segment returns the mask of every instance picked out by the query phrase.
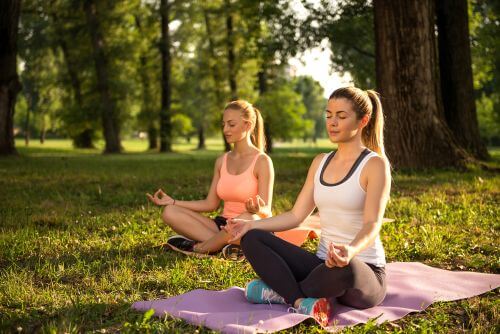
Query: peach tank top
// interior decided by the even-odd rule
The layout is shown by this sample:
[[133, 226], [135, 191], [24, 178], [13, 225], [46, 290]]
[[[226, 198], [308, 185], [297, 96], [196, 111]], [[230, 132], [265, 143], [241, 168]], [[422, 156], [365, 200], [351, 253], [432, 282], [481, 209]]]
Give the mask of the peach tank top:
[[256, 154], [250, 166], [242, 173], [235, 175], [229, 173], [227, 169], [227, 153], [223, 156], [223, 160], [220, 172], [220, 178], [217, 184], [217, 194], [224, 202], [223, 218], [233, 218], [241, 214], [246, 211], [245, 201], [249, 198], [254, 198], [258, 193], [258, 181], [253, 172], [255, 164], [260, 154]]

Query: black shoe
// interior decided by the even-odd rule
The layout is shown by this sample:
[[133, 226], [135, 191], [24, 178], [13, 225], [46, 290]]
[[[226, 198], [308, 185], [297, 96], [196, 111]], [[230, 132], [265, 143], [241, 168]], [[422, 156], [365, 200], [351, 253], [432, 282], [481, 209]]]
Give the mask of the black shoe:
[[193, 252], [194, 248], [194, 246], [196, 242], [185, 237], [180, 235], [176, 235], [171, 237], [167, 240], [167, 244], [178, 249], [182, 251]]

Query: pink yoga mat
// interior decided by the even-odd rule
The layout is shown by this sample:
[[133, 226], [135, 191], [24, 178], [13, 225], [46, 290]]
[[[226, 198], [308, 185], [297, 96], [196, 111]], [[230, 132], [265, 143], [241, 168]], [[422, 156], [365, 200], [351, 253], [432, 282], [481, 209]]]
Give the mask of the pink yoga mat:
[[[338, 304], [333, 301], [333, 316], [327, 329], [334, 330], [343, 327], [367, 322], [370, 318], [377, 318], [376, 322], [392, 321], [401, 318], [411, 312], [422, 311], [435, 301], [449, 301], [472, 297], [500, 287], [500, 275], [469, 272], [448, 271], [413, 262], [398, 262], [388, 264], [386, 268], [387, 278], [387, 295], [384, 301], [378, 306], [364, 310], [358, 310]], [[233, 287], [223, 291], [195, 290], [182, 295], [160, 300], [135, 302], [131, 307], [142, 312], [153, 308], [157, 316], [169, 315], [180, 318], [194, 325], [200, 325], [226, 333], [251, 333], [274, 332], [294, 326], [310, 317], [303, 315], [287, 312], [288, 306], [284, 305], [272, 305], [252, 304], [246, 301], [243, 288]]]

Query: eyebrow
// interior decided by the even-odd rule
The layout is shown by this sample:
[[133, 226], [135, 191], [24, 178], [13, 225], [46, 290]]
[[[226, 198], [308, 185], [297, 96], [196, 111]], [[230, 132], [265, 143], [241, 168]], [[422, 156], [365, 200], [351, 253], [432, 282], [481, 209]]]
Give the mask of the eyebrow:
[[[347, 111], [341, 110], [335, 112], [338, 114], [342, 112], [347, 113]], [[325, 111], [330, 113], [334, 113], [333, 112], [327, 109]]]

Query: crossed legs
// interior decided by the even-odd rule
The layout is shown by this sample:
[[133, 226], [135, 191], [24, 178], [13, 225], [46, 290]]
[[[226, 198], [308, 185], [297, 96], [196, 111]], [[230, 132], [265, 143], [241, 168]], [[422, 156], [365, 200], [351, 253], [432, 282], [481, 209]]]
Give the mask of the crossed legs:
[[[163, 221], [176, 232], [188, 238], [200, 242], [195, 245], [194, 251], [201, 253], [209, 253], [218, 251], [227, 244], [230, 237], [227, 232], [219, 230], [213, 220], [197, 212], [181, 207], [173, 205], [165, 206], [162, 216]], [[258, 215], [253, 215], [249, 213], [245, 212], [235, 218], [251, 220], [259, 219]]]

